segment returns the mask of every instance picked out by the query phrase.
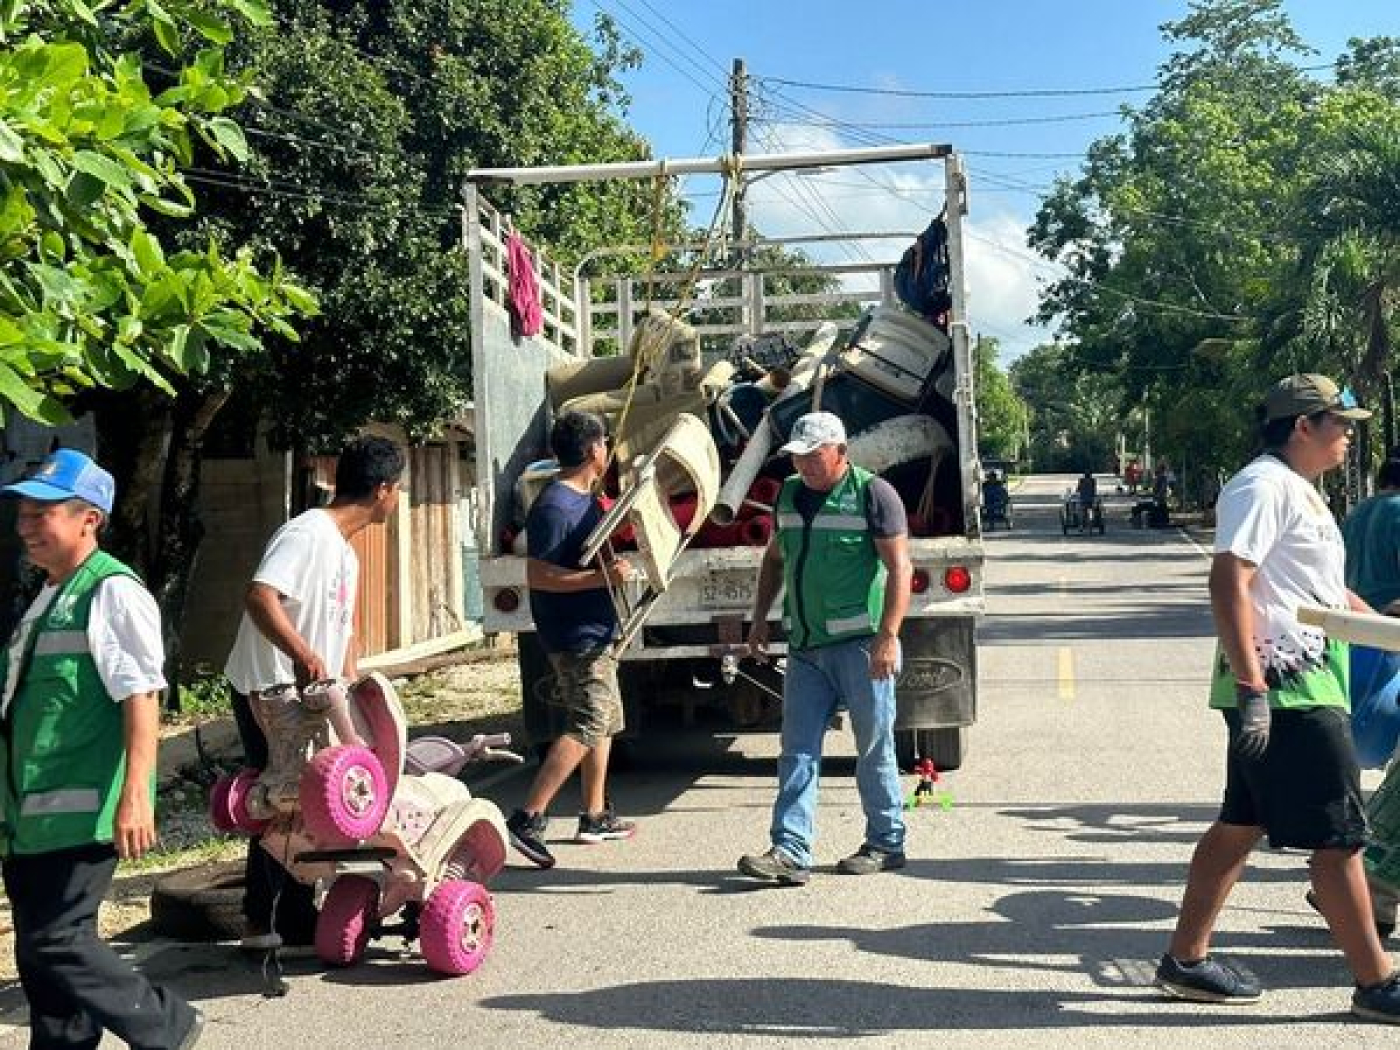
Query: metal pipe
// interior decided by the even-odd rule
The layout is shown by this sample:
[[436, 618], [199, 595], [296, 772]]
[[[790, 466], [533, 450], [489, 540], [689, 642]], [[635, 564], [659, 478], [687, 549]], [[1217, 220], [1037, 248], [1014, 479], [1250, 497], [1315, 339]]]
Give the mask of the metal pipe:
[[728, 154], [715, 158], [690, 158], [579, 165], [470, 169], [465, 176], [465, 182], [477, 184], [502, 183], [521, 185], [649, 178], [693, 174], [724, 174], [748, 171], [778, 171], [852, 164], [874, 164], [952, 156], [952, 146], [945, 144], [907, 144], [903, 145], [780, 154]]

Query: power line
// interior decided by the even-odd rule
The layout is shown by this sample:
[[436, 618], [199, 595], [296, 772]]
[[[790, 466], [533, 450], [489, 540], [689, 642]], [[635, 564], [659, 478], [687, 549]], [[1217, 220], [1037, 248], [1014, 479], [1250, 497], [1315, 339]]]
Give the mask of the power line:
[[[900, 97], [957, 100], [1024, 98], [1069, 97], [1139, 93], [1159, 90], [1161, 86], [1157, 83], [1098, 87], [937, 91], [894, 88], [879, 88], [856, 85], [828, 83], [765, 76], [756, 78], [766, 82], [796, 88], [831, 92]], [[1331, 62], [1297, 68], [1299, 72], [1313, 72], [1335, 68]]]
[[383, 200], [367, 194], [340, 193], [289, 180], [260, 177], [200, 168], [187, 168], [181, 173], [189, 182], [290, 199], [312, 201], [343, 206], [373, 209], [394, 209], [432, 215], [445, 216], [455, 213], [455, 206], [416, 204]]
[[819, 126], [851, 126], [870, 129], [911, 130], [934, 130], [942, 128], [968, 128], [1052, 124], [1110, 118], [1119, 118], [1123, 115], [1118, 111], [1099, 111], [1099, 112], [1028, 117], [965, 121], [914, 122], [866, 122], [808, 121], [794, 120], [789, 123]]
[[638, 0], [642, 5], [650, 11], [665, 25], [672, 29], [680, 38], [718, 70], [721, 76], [728, 77], [728, 71], [723, 63], [713, 56], [707, 50], [697, 43], [675, 22], [646, 0]]
[[[712, 75], [695, 60], [669, 42], [663, 34], [659, 34], [646, 23], [642, 24], [648, 27], [647, 36], [643, 35], [633, 22], [604, 6], [601, 0], [590, 0], [593, 6], [607, 17], [613, 19], [622, 30], [646, 51], [649, 51], [707, 94], [715, 92], [715, 82], [707, 83], [699, 77], [708, 78]], [[628, 14], [639, 22], [643, 22], [629, 9]], [[727, 90], [727, 85], [720, 79], [719, 84], [722, 89]], [[681, 65], [677, 58], [689, 64], [690, 68]], [[655, 35], [656, 44], [647, 37]]]
[[1108, 87], [1064, 89], [1039, 89], [955, 91], [933, 91], [893, 88], [877, 88], [856, 85], [825, 83], [765, 76], [760, 78], [767, 82], [794, 88], [841, 93], [952, 100], [996, 99], [1038, 97], [1065, 97], [1137, 93], [1158, 90], [1159, 85], [1155, 84]]

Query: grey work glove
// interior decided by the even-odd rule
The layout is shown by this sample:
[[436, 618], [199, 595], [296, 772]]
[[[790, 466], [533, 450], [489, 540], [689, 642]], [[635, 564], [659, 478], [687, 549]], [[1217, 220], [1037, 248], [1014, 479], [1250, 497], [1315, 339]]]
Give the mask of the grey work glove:
[[1269, 744], [1271, 716], [1267, 692], [1236, 684], [1237, 709], [1240, 721], [1240, 729], [1232, 744], [1234, 750], [1242, 758], [1253, 761], [1262, 758]]

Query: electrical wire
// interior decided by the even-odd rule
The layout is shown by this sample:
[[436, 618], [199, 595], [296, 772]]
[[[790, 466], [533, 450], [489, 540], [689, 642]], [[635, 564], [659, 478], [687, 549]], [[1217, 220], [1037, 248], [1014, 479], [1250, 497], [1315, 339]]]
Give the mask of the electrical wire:
[[[1159, 83], [1095, 87], [936, 91], [896, 88], [880, 88], [857, 85], [817, 82], [763, 75], [760, 79], [768, 83], [807, 90], [882, 96], [952, 100], [970, 100], [1092, 96], [1141, 93], [1160, 90]], [[1299, 72], [1313, 72], [1335, 68], [1335, 63], [1327, 63], [1297, 67]]]

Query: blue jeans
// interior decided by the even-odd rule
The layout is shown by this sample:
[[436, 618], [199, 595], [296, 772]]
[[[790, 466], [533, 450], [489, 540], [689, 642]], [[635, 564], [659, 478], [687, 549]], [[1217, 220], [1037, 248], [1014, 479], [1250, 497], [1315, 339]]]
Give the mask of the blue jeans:
[[857, 746], [856, 780], [866, 821], [865, 844], [890, 853], [904, 849], [905, 830], [893, 732], [896, 707], [894, 677], [872, 682], [869, 670], [870, 636], [789, 654], [784, 685], [779, 785], [770, 833], [772, 844], [797, 864], [810, 867], [824, 734], [840, 705], [848, 708]]

